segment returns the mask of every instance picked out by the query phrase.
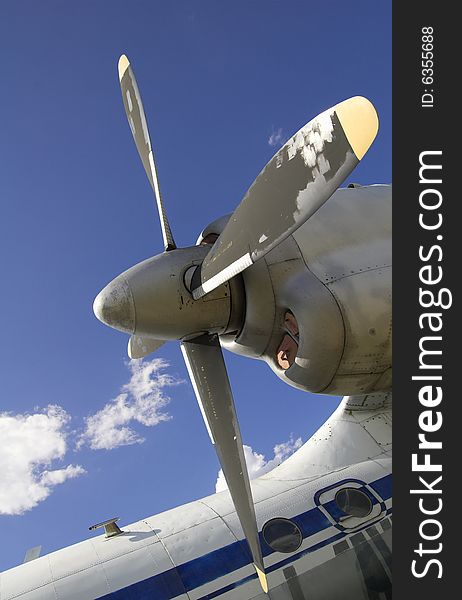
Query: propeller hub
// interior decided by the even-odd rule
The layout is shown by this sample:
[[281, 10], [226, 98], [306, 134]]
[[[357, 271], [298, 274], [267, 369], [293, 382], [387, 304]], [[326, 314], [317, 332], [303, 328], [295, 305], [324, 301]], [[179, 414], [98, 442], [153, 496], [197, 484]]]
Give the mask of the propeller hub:
[[94, 302], [93, 309], [97, 318], [108, 326], [133, 335], [152, 337], [159, 340], [188, 339], [207, 333], [220, 334], [238, 330], [242, 324], [244, 295], [240, 278], [234, 281], [225, 283], [200, 300], [194, 300], [190, 291], [191, 284], [190, 280], [193, 269], [201, 264], [210, 248], [203, 246], [194, 246], [189, 248], [175, 249], [150, 258], [134, 266], [117, 277], [99, 293]]
[[93, 310], [96, 317], [105, 324], [116, 329], [132, 334], [135, 330], [135, 308], [133, 296], [131, 289], [123, 275], [119, 276], [107, 285], [96, 297], [93, 304]]

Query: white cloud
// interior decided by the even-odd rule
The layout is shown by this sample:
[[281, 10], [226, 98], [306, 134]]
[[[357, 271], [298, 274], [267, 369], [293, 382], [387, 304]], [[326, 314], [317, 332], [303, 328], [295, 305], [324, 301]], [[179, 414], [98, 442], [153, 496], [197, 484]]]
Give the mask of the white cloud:
[[0, 471], [1, 475], [0, 496], [0, 514], [21, 514], [29, 510], [48, 497], [54, 486], [86, 472], [80, 465], [69, 465], [65, 468], [50, 470], [52, 462], [63, 459], [66, 452], [68, 431], [66, 427], [71, 417], [59, 406], [50, 405], [44, 411], [31, 414], [22, 414], [0, 413]]
[[51, 486], [63, 483], [68, 479], [74, 478], [81, 474], [85, 474], [85, 470], [79, 465], [69, 465], [63, 469], [59, 469], [51, 471], [44, 471], [41, 477], [41, 482], [42, 484]]
[[147, 362], [131, 360], [128, 364], [131, 374], [130, 381], [122, 387], [121, 392], [117, 397], [106, 404], [102, 409], [86, 418], [85, 423], [86, 427], [78, 442], [78, 447], [87, 444], [93, 449], [104, 449], [108, 450], [127, 445], [144, 442], [144, 438], [134, 429], [130, 425], [138, 423], [148, 427], [154, 426], [172, 418], [163, 410], [170, 400], [164, 393], [164, 387], [180, 383], [162, 370], [169, 365], [162, 359], [157, 358]]
[[268, 144], [272, 147], [273, 147], [279, 144], [282, 140], [282, 136], [283, 132], [282, 128], [278, 128], [277, 131], [273, 131], [268, 139]]
[[170, 400], [164, 393], [164, 388], [180, 382], [163, 371], [169, 365], [160, 358], [149, 361], [129, 361], [128, 366], [131, 374], [129, 382], [122, 387], [119, 395], [100, 410], [85, 420], [85, 429], [71, 432], [67, 428], [71, 418], [61, 406], [49, 405], [44, 410], [29, 414], [0, 413], [0, 514], [21, 514], [34, 507], [49, 496], [55, 486], [85, 473], [83, 466], [70, 464], [55, 469], [56, 461], [62, 461], [68, 449], [69, 437], [74, 441], [78, 438], [77, 447], [87, 444], [93, 449], [111, 449], [121, 446], [145, 441], [130, 425], [136, 423], [149, 427], [172, 418], [163, 410]]
[[[244, 453], [250, 480], [256, 478], [270, 471], [284, 461], [295, 451], [302, 446], [302, 440], [299, 436], [295, 441], [292, 436], [286, 441], [273, 447], [274, 456], [271, 460], [266, 460], [264, 455], [254, 452], [250, 446], [244, 445]], [[217, 493], [227, 489], [226, 481], [222, 470], [220, 469], [217, 479], [215, 489]]]

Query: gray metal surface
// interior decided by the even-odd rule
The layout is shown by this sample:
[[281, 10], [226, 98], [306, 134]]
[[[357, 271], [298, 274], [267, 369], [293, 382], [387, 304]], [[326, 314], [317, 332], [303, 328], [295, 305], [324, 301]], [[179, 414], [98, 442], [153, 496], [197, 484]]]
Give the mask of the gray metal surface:
[[191, 268], [199, 265], [209, 249], [204, 246], [195, 246], [165, 252], [135, 265], [117, 277], [102, 290], [94, 301], [94, 313], [103, 323], [142, 338], [153, 338], [157, 340], [182, 339], [186, 337], [196, 337], [206, 332], [215, 333], [223, 333], [236, 330], [241, 324], [244, 307], [244, 297], [240, 278], [235, 278], [232, 282], [228, 282], [198, 301], [194, 301], [185, 283], [185, 273]]
[[155, 195], [160, 219], [165, 250], [170, 250], [176, 248], [175, 244], [163, 203], [159, 185], [156, 166], [146, 119], [139, 89], [132, 69], [126, 56], [122, 55], [119, 60], [119, 77], [125, 111], [135, 143], [146, 173]]
[[[277, 376], [287, 383], [300, 389], [326, 394], [349, 395], [390, 390], [391, 384], [391, 185], [374, 185], [351, 189], [338, 189], [319, 210], [290, 236], [241, 274], [245, 289], [246, 305], [244, 321], [238, 336], [220, 336], [223, 346], [234, 353], [266, 361]], [[299, 331], [298, 349], [294, 364], [284, 371], [276, 361], [277, 350], [284, 336], [284, 316], [289, 309], [297, 320]]]
[[166, 342], [163, 340], [158, 340], [154, 338], [132, 335], [129, 340], [128, 345], [128, 353], [129, 357], [133, 359], [137, 359], [142, 358], [154, 352]]
[[200, 407], [218, 456], [237, 514], [249, 546], [255, 566], [263, 573], [264, 568], [257, 527], [254, 506], [236, 411], [218, 336], [204, 336], [189, 342], [183, 342], [182, 347], [188, 369]]
[[[360, 129], [366, 112], [366, 131], [369, 126], [370, 103], [364, 105], [356, 98], [352, 98], [320, 114], [301, 129], [284, 145], [262, 170], [235, 211], [201, 267], [201, 284], [192, 294], [198, 298], [255, 262], [284, 240], [318, 210], [357, 165], [362, 155], [357, 156], [352, 146], [350, 133], [357, 125]], [[353, 118], [346, 123], [342, 116], [342, 105], [352, 110]], [[377, 133], [372, 125], [370, 138], [367, 142], [367, 149]]]

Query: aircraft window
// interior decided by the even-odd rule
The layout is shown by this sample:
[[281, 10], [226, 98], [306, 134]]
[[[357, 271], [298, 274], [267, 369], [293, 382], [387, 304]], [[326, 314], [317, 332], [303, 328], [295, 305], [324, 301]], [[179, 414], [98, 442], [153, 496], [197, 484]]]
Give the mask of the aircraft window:
[[282, 518], [273, 518], [264, 525], [262, 532], [266, 543], [274, 550], [279, 552], [288, 553], [296, 551], [300, 546], [302, 542], [302, 535], [300, 530], [294, 522], [288, 519]]
[[367, 494], [360, 490], [355, 488], [343, 488], [336, 493], [335, 500], [337, 505], [341, 511], [350, 516], [362, 518], [368, 516], [372, 510], [372, 504], [371, 500]]

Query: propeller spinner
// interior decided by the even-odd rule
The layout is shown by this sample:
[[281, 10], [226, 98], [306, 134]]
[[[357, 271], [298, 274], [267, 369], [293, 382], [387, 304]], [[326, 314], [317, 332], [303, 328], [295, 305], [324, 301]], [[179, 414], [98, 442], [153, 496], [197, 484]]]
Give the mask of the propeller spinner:
[[140, 358], [154, 351], [168, 340], [180, 340], [189, 375], [210, 437], [214, 445], [263, 590], [268, 591], [251, 488], [245, 460], [239, 425], [219, 338], [222, 333], [238, 332], [242, 324], [245, 297], [242, 281], [237, 275], [271, 250], [305, 222], [327, 200], [363, 157], [378, 132], [378, 120], [374, 107], [366, 98], [356, 97], [340, 103], [312, 120], [291, 138], [268, 163], [252, 185], [213, 246], [176, 247], [163, 204], [149, 132], [138, 86], [128, 59], [123, 54], [119, 61], [119, 77], [126, 114], [139, 154], [156, 199], [165, 251], [136, 265], [109, 283], [94, 300], [94, 312], [98, 319], [109, 326], [131, 334], [128, 349], [131, 358]]

